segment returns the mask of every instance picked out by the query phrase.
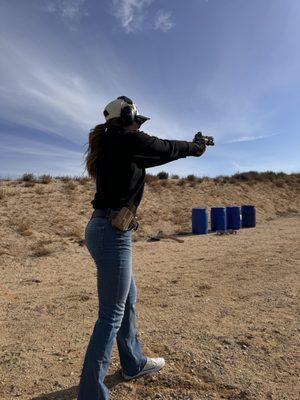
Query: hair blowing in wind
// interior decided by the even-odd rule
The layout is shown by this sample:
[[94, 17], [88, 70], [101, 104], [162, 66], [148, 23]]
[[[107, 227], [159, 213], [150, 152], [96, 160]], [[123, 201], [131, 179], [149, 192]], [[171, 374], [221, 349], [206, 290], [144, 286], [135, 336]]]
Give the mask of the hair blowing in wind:
[[89, 175], [92, 179], [96, 179], [97, 172], [96, 171], [96, 162], [100, 155], [101, 143], [105, 134], [107, 128], [106, 123], [102, 124], [97, 124], [94, 128], [90, 130], [89, 135], [88, 147], [86, 152], [85, 161], [86, 166], [85, 167]]

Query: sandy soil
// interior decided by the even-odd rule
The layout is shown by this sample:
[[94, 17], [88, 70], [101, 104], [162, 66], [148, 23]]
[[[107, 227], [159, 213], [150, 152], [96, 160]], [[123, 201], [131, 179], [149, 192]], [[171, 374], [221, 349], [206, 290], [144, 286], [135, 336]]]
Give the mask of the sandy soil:
[[[158, 374], [129, 382], [124, 382], [120, 376], [117, 348], [115, 344], [111, 364], [106, 382], [110, 389], [112, 400], [167, 399], [190, 400], [215, 399], [244, 400], [299, 400], [299, 324], [297, 318], [299, 307], [299, 215], [294, 208], [285, 213], [286, 205], [259, 218], [256, 228], [240, 230], [236, 235], [182, 235], [183, 244], [166, 238], [158, 242], [133, 241], [133, 268], [138, 290], [137, 315], [138, 333], [145, 355], [165, 357], [166, 365]], [[56, 191], [51, 189], [48, 194], [49, 219], [37, 211], [45, 206], [29, 188], [17, 189], [7, 183], [8, 194], [1, 203], [0, 292], [1, 326], [0, 399], [72, 400], [76, 398], [76, 391], [85, 351], [97, 313], [95, 266], [78, 233], [60, 222], [59, 218], [76, 221], [74, 209], [63, 208], [71, 202], [71, 197], [51, 208]], [[84, 212], [79, 222], [83, 227], [88, 219]], [[54, 212], [55, 207], [61, 211], [61, 218]]]

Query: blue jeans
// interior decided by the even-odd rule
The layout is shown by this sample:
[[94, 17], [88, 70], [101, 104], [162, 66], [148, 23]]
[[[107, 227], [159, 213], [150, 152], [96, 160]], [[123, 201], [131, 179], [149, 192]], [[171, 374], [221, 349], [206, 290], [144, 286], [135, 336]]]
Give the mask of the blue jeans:
[[108, 388], [103, 382], [109, 366], [114, 343], [116, 338], [122, 371], [127, 375], [134, 376], [146, 365], [147, 358], [143, 353], [139, 342], [137, 338], [135, 322], [136, 318], [135, 311], [135, 305], [137, 298], [137, 291], [135, 282], [132, 272], [132, 251], [131, 242], [132, 230], [121, 231], [112, 226], [108, 219], [101, 217], [90, 218], [85, 230], [85, 238], [87, 247], [95, 263], [97, 270], [97, 284], [99, 304], [98, 318], [95, 324], [87, 349], [81, 375], [77, 400], [109, 400], [109, 394]]

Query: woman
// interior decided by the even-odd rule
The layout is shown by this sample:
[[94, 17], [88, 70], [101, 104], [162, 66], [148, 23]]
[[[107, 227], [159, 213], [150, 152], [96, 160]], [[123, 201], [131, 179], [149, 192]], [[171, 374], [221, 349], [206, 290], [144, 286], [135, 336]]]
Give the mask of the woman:
[[97, 270], [97, 284], [99, 304], [98, 318], [95, 324], [87, 349], [82, 370], [78, 393], [78, 400], [109, 400], [109, 390], [103, 382], [109, 367], [113, 346], [116, 338], [120, 360], [122, 377], [126, 380], [157, 372], [166, 364], [162, 357], [154, 358], [147, 357], [143, 352], [136, 333], [136, 323], [135, 304], [137, 300], [137, 291], [132, 271], [132, 250], [131, 246], [132, 230], [138, 228], [134, 218], [128, 229], [119, 229], [113, 223], [113, 219], [123, 207], [127, 207], [135, 215], [143, 194], [145, 179], [145, 168], [161, 165], [171, 161], [189, 156], [201, 156], [205, 150], [205, 143], [194, 139], [192, 142], [161, 139], [138, 130], [142, 124], [150, 118], [139, 115], [133, 100], [125, 96], [121, 96], [108, 104], [103, 112], [106, 122], [95, 127], [89, 134], [89, 145], [86, 157], [86, 165], [88, 173], [96, 182], [96, 193], [92, 203], [94, 211], [86, 227], [85, 234], [86, 245], [95, 263]]

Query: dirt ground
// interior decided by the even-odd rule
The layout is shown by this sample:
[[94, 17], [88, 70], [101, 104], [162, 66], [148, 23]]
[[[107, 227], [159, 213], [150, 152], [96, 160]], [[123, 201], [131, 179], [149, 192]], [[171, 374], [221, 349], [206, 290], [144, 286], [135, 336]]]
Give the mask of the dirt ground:
[[[133, 241], [133, 268], [138, 290], [138, 301], [136, 306], [138, 335], [145, 355], [165, 357], [166, 366], [155, 375], [128, 382], [123, 381], [119, 372], [117, 345], [113, 351], [112, 361], [106, 380], [113, 400], [165, 399], [200, 400], [204, 399], [257, 400], [299, 400], [299, 334], [300, 326], [296, 323], [299, 306], [299, 214], [292, 213], [257, 223], [257, 228], [242, 229], [235, 235], [182, 235], [183, 244], [166, 238], [158, 242]], [[56, 251], [38, 255], [29, 253], [21, 258], [17, 256], [25, 249], [21, 239], [13, 245], [4, 239], [5, 230], [2, 223], [2, 251], [0, 255], [1, 330], [0, 399], [70, 400], [76, 398], [76, 391], [86, 346], [97, 314], [96, 280], [95, 267], [86, 248], [80, 240], [66, 239], [56, 243], [53, 239], [49, 245], [56, 247]], [[34, 229], [28, 237], [34, 237]]]

